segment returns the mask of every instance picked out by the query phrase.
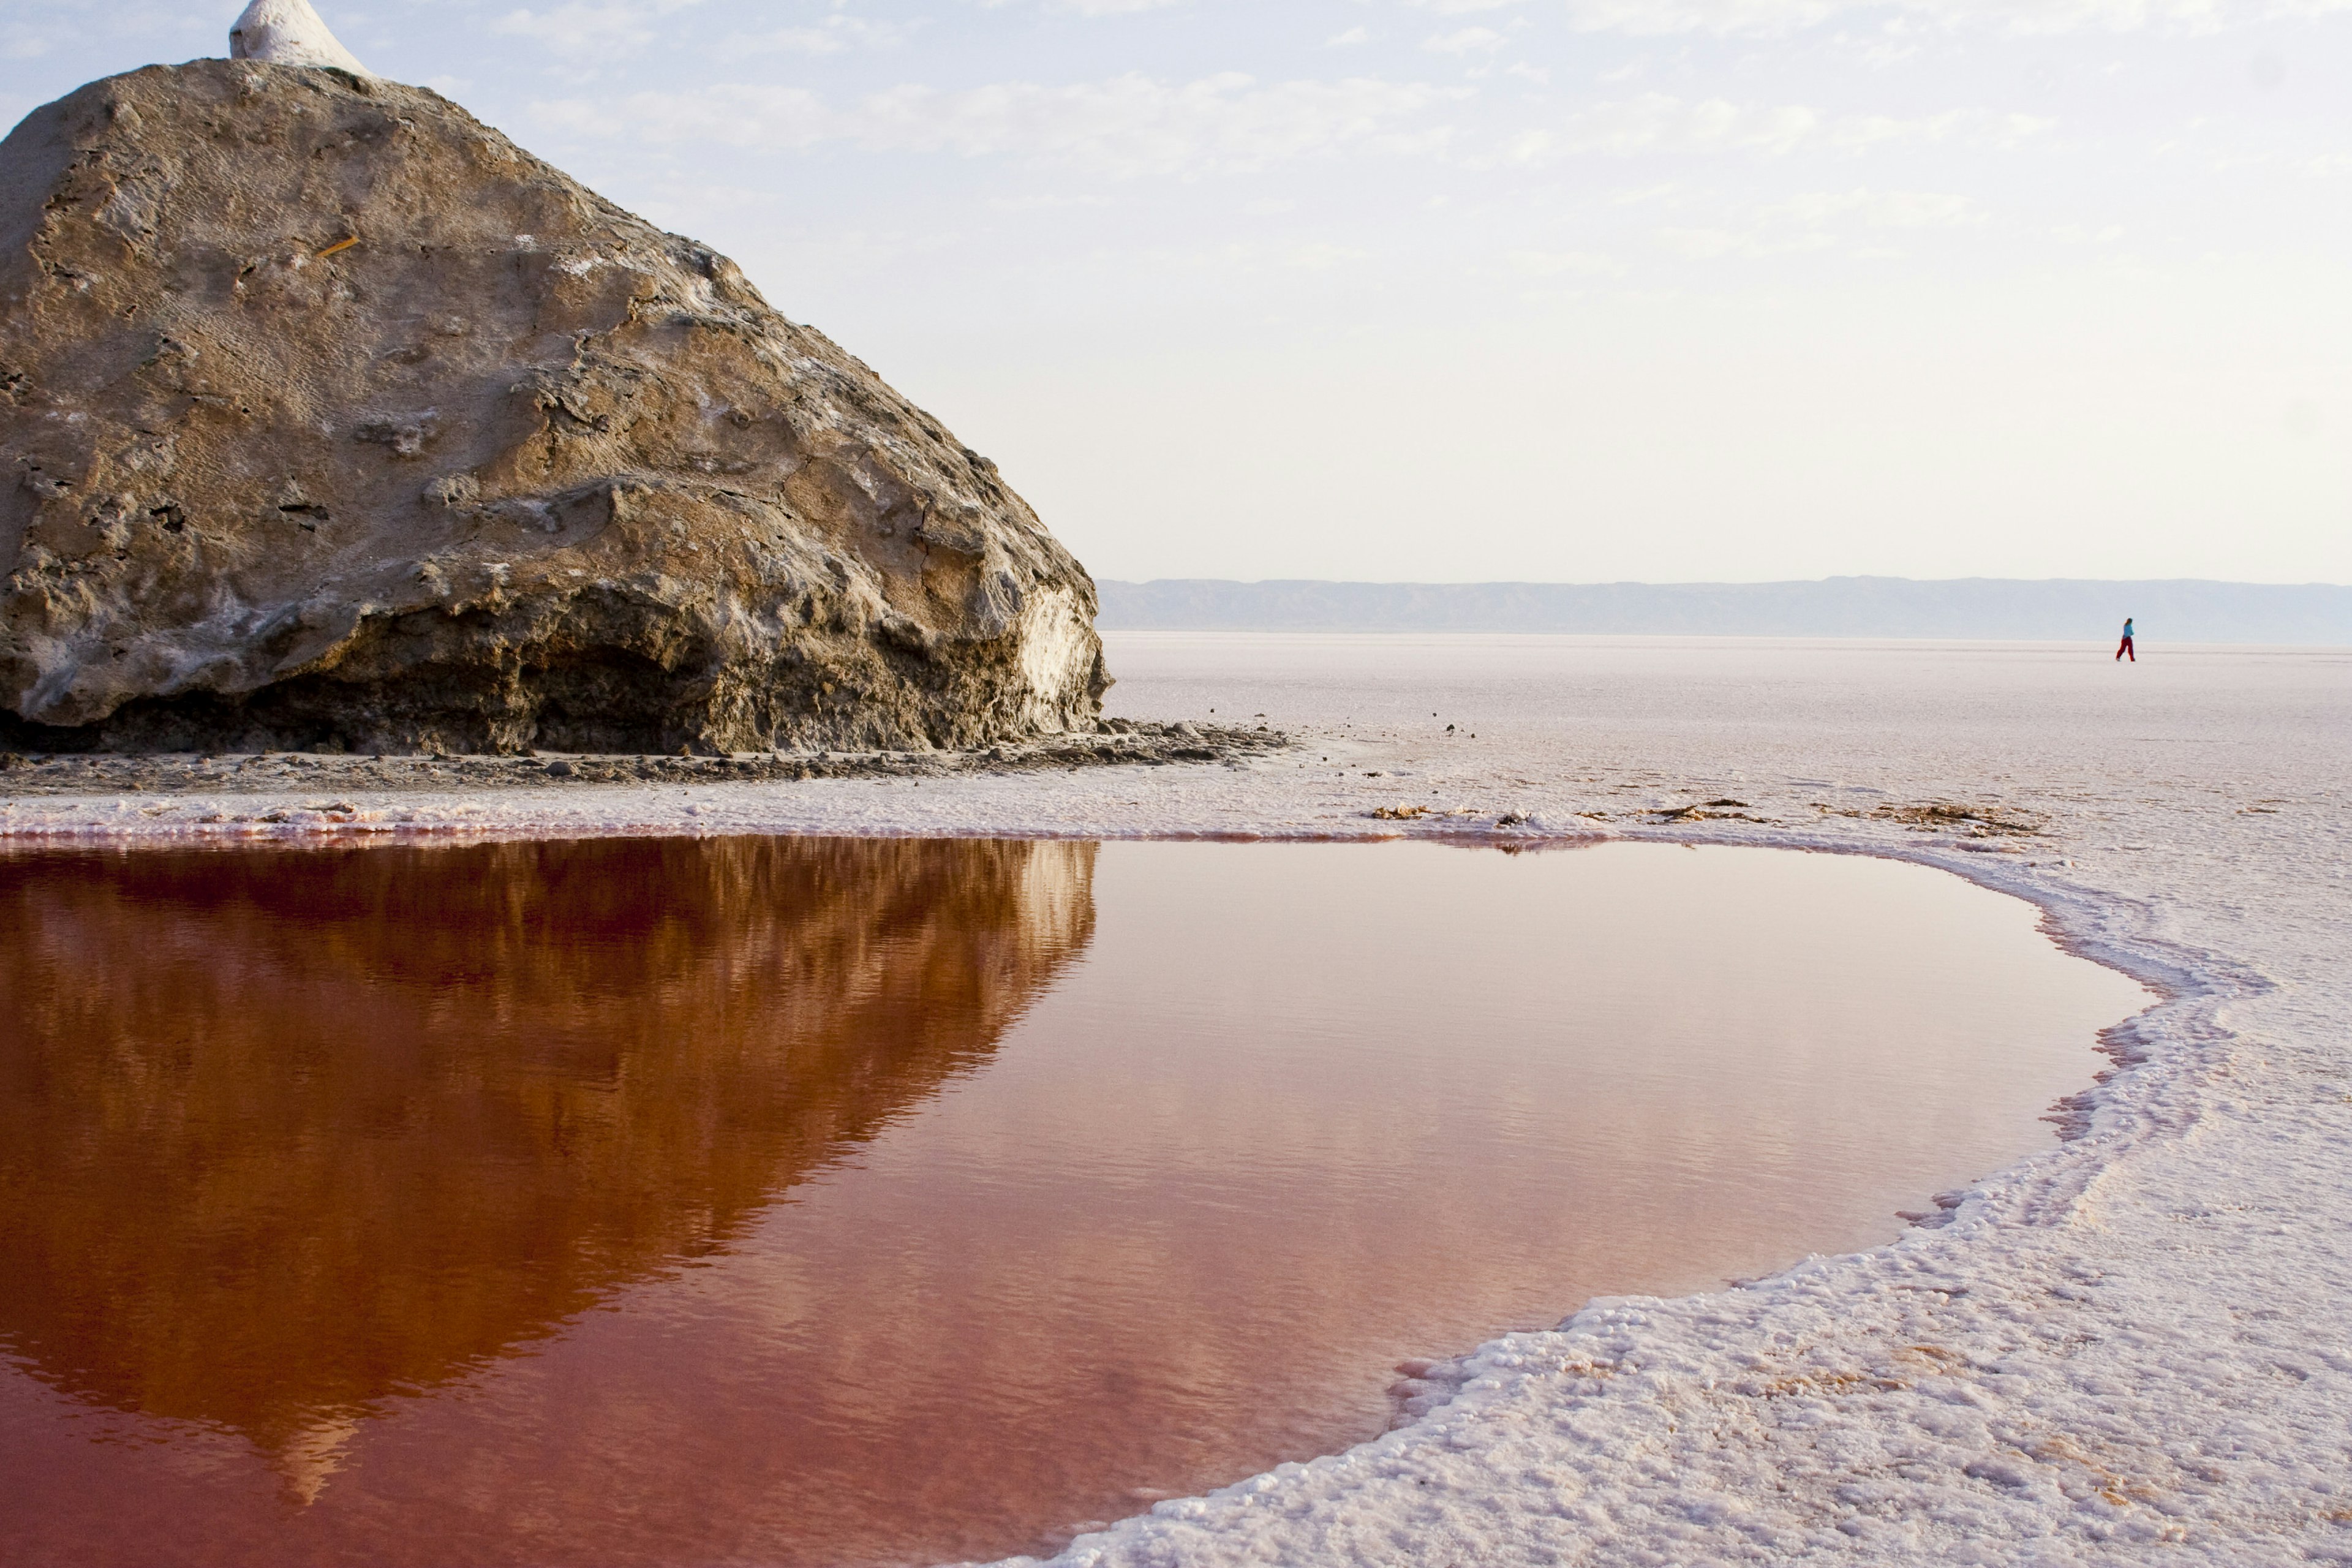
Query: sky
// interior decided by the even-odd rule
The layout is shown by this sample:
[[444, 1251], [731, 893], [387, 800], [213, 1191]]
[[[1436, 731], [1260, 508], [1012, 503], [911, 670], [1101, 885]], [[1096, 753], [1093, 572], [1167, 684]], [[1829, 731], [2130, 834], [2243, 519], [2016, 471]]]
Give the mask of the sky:
[[[431, 86], [626, 207], [731, 254], [777, 309], [820, 327], [988, 456], [1097, 576], [1471, 581], [1763, 581], [1837, 574], [2352, 581], [2352, 0], [316, 0], [340, 37], [377, 74]], [[222, 53], [239, 0], [0, 0], [0, 118], [115, 70]]]

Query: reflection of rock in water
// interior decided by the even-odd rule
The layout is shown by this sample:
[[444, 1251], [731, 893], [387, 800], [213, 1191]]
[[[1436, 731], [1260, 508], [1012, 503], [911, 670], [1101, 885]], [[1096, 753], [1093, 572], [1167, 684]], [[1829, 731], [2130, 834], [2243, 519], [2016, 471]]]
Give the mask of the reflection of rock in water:
[[0, 863], [0, 988], [12, 1016], [0, 1070], [0, 1341], [65, 1390], [152, 1415], [226, 1423], [271, 1449], [296, 1496], [314, 1498], [372, 1401], [442, 1380], [548, 1330], [621, 1284], [715, 1247], [759, 1205], [988, 1057], [1001, 1033], [1092, 935], [1091, 844], [718, 839], [223, 853], [47, 854]]

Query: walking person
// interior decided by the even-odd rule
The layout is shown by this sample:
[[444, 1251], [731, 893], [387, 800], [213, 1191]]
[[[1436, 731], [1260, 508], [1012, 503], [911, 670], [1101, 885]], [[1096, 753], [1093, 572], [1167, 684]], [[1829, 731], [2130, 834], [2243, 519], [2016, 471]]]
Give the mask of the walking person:
[[2128, 656], [2131, 662], [2137, 663], [2134, 637], [2133, 619], [2127, 616], [2124, 624], [2121, 641], [2115, 657], [2117, 661], [2122, 661]]

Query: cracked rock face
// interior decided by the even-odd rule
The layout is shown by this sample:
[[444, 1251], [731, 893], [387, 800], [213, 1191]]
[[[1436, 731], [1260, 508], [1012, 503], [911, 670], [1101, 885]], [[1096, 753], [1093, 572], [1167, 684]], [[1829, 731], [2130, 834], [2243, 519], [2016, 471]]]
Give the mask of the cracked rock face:
[[778, 315], [725, 258], [622, 212], [431, 92], [324, 68], [215, 59], [107, 79], [32, 113], [0, 148], [0, 742], [42, 750], [312, 749], [593, 752], [971, 746], [1093, 726], [1105, 687], [1092, 581], [994, 469], [820, 333]]

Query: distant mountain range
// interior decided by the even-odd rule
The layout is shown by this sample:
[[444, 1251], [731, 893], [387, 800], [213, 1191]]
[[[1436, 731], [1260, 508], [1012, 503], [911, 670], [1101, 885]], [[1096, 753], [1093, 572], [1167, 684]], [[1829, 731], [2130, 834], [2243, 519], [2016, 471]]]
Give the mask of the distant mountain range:
[[1248, 583], [1215, 580], [1099, 581], [1102, 630], [1233, 630], [1349, 632], [1476, 632], [2092, 641], [2112, 641], [2129, 615], [2145, 642], [2352, 646], [2352, 585], [2256, 584], [2200, 580], [2119, 581], [1834, 577], [1827, 580], [1753, 584], [1380, 584], [1298, 580]]

